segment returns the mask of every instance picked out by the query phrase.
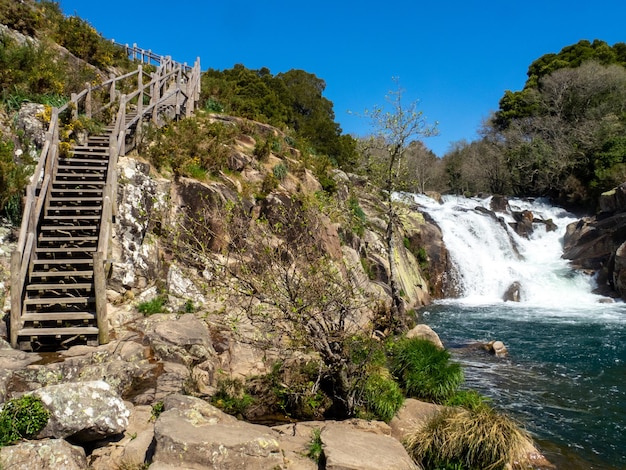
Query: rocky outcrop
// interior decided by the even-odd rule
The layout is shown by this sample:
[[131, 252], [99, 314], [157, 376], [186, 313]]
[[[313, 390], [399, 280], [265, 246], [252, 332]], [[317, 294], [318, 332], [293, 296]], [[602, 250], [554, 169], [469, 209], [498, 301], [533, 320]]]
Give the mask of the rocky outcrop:
[[506, 302], [507, 301], [520, 302], [521, 298], [521, 285], [517, 280], [508, 287], [503, 296], [503, 300]]
[[564, 242], [563, 258], [571, 261], [572, 267], [585, 271], [591, 274], [597, 273], [598, 293], [610, 296], [620, 296], [626, 300], [626, 275], [624, 258], [626, 238], [626, 182], [618, 187], [602, 195], [599, 202], [600, 210], [597, 215], [583, 218], [567, 227]]
[[407, 339], [416, 338], [423, 339], [431, 342], [440, 349], [443, 350], [444, 348], [443, 344], [435, 331], [427, 325], [423, 324], [418, 324], [414, 328], [407, 332], [406, 337]]

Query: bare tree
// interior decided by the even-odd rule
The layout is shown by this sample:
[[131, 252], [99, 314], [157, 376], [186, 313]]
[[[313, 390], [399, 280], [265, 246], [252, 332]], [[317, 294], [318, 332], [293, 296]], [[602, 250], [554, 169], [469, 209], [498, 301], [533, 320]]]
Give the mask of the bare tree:
[[396, 90], [390, 91], [386, 97], [387, 106], [375, 107], [371, 110], [366, 110], [364, 115], [369, 118], [374, 132], [370, 144], [371, 148], [377, 150], [382, 157], [380, 178], [385, 196], [385, 202], [387, 209], [387, 227], [385, 237], [387, 248], [390, 273], [389, 279], [392, 301], [391, 311], [395, 330], [400, 331], [406, 328], [406, 313], [400, 290], [396, 264], [396, 242], [395, 229], [398, 223], [398, 219], [393, 200], [393, 193], [401, 189], [402, 177], [402, 171], [406, 162], [406, 156], [408, 147], [411, 142], [436, 134], [436, 128], [428, 124], [422, 111], [418, 110], [419, 101], [414, 101], [407, 104], [403, 103], [403, 90], [399, 85], [399, 80], [393, 79], [397, 86]]
[[338, 415], [352, 416], [360, 394], [359, 385], [364, 375], [363, 364], [366, 358], [361, 362], [352, 360], [351, 349], [355, 337], [371, 338], [375, 302], [355, 282], [350, 270], [341, 259], [333, 258], [318, 235], [324, 232], [322, 225], [323, 217], [305, 200], [295, 201], [285, 196], [281, 198], [270, 196], [271, 203], [263, 208], [260, 217], [249, 216], [239, 205], [230, 203], [220, 207], [202, 205], [193, 213], [183, 215], [174, 228], [176, 252], [185, 257], [199, 261], [201, 269], [209, 271], [213, 286], [236, 302], [250, 322], [257, 327], [254, 343], [260, 347], [310, 351], [317, 353], [323, 366], [322, 370]]

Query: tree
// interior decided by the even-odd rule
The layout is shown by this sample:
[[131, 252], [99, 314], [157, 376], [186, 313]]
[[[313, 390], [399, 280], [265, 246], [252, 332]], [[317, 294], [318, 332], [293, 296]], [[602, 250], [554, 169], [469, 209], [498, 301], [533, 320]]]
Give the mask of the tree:
[[[240, 203], [222, 203], [219, 198], [208, 198], [193, 211], [183, 214], [173, 228], [173, 249], [181, 258], [210, 274], [212, 287], [230, 298], [256, 330], [247, 339], [263, 349], [314, 352], [321, 362], [322, 380], [313, 387], [326, 386], [326, 392], [333, 400], [335, 413], [339, 416], [353, 416], [360, 399], [367, 361], [375, 348], [370, 345], [375, 302], [358, 286], [340, 255], [333, 257], [321, 238], [328, 221], [305, 199], [293, 200], [285, 196], [271, 195], [262, 208], [260, 217], [249, 216]], [[369, 345], [362, 348], [363, 340]]]
[[388, 260], [390, 272], [389, 279], [392, 301], [391, 311], [395, 330], [399, 332], [406, 328], [407, 324], [406, 314], [403, 300], [401, 295], [395, 261], [396, 251], [396, 242], [395, 229], [398, 224], [398, 218], [393, 201], [393, 194], [401, 188], [401, 171], [405, 162], [408, 147], [411, 142], [436, 134], [436, 128], [428, 124], [422, 111], [418, 110], [418, 100], [405, 105], [403, 101], [403, 90], [400, 86], [398, 79], [394, 79], [397, 86], [396, 90], [390, 91], [386, 97], [387, 107], [375, 107], [371, 110], [365, 110], [365, 116], [369, 118], [374, 132], [369, 145], [382, 156], [379, 176], [382, 186], [387, 214], [387, 225], [385, 237], [388, 254]]

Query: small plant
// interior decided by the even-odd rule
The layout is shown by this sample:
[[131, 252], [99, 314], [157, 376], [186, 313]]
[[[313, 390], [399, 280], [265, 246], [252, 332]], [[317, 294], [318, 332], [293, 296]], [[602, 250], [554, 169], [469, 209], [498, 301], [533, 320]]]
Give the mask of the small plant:
[[240, 379], [222, 379], [218, 381], [216, 394], [211, 399], [211, 403], [226, 413], [237, 416], [242, 416], [248, 408], [254, 401], [252, 397], [246, 392], [244, 384]]
[[453, 406], [462, 407], [471, 410], [476, 410], [481, 407], [488, 406], [488, 399], [477, 392], [473, 390], [458, 390], [456, 393], [446, 400], [444, 404], [447, 406]]
[[321, 438], [321, 432], [319, 428], [314, 428], [312, 431], [312, 438], [306, 455], [314, 461], [320, 465], [324, 459], [323, 444]]
[[164, 312], [164, 306], [167, 301], [167, 296], [161, 295], [151, 300], [139, 303], [137, 307], [138, 311], [143, 314], [148, 316], [153, 314], [160, 313]]
[[151, 416], [151, 420], [155, 422], [164, 410], [164, 403], [161, 401], [159, 401], [152, 405]]
[[404, 397], [400, 388], [386, 369], [381, 368], [380, 370], [370, 374], [365, 381], [363, 392], [366, 408], [369, 411], [378, 419], [388, 422], [394, 417], [397, 411], [402, 405], [404, 401]]
[[288, 171], [288, 169], [286, 165], [282, 162], [273, 167], [272, 172], [274, 176], [275, 176], [277, 180], [282, 182], [286, 178]]
[[196, 308], [192, 300], [188, 299], [185, 303], [183, 309], [185, 313], [194, 313], [196, 310]]
[[447, 408], [437, 414], [422, 428], [410, 436], [405, 443], [407, 450], [415, 461], [426, 468], [435, 468], [454, 469], [459, 468], [493, 470], [507, 468], [527, 468], [520, 466], [532, 444], [530, 437], [514, 420], [497, 412], [488, 406], [482, 406], [474, 410], [459, 408]]
[[366, 216], [363, 210], [360, 206], [357, 197], [351, 196], [347, 202], [351, 215], [350, 226], [352, 230], [355, 234], [359, 236], [363, 236], [365, 228], [366, 220]]
[[0, 446], [9, 445], [21, 439], [29, 439], [35, 437], [47, 424], [49, 417], [49, 413], [39, 398], [32, 395], [25, 395], [19, 398], [12, 399], [5, 403], [0, 413]]
[[397, 377], [407, 396], [429, 400], [439, 403], [443, 402], [454, 395], [463, 380], [463, 374], [460, 365], [450, 362], [450, 355], [448, 351], [440, 349], [429, 341], [417, 338], [400, 340], [394, 347], [392, 357], [392, 373]]

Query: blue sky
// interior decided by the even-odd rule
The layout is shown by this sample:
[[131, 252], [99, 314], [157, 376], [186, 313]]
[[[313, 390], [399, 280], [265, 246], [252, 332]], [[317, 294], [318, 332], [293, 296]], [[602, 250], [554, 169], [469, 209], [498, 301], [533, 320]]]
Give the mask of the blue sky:
[[371, 134], [370, 122], [353, 114], [384, 104], [386, 94], [394, 88], [393, 76], [398, 78], [407, 101], [419, 100], [419, 106], [430, 123], [438, 122], [439, 136], [426, 139], [425, 144], [441, 157], [454, 141], [474, 139], [482, 121], [496, 109], [505, 90], [519, 90], [524, 86], [528, 65], [543, 54], [555, 52], [582, 39], [599, 39], [611, 44], [626, 41], [626, 3], [622, 0], [597, 1], [505, 0], [376, 1], [368, 0], [320, 0], [313, 2], [286, 0], [190, 0], [177, 2], [160, 0], [108, 0], [104, 2], [81, 0], [59, 0], [65, 14], [75, 14], [88, 21], [104, 36], [122, 43], [133, 44], [190, 64], [199, 56], [202, 68], [227, 69], [238, 63], [252, 69], [267, 67], [274, 74], [300, 68], [326, 81], [325, 97], [333, 102], [336, 118], [344, 132], [359, 135]]

